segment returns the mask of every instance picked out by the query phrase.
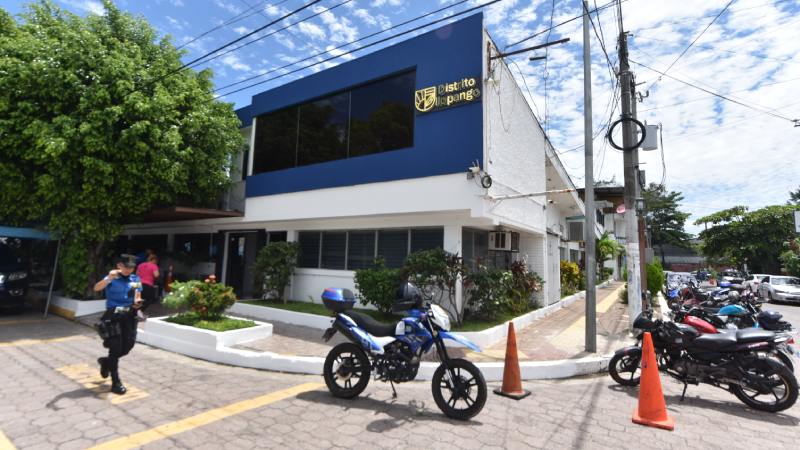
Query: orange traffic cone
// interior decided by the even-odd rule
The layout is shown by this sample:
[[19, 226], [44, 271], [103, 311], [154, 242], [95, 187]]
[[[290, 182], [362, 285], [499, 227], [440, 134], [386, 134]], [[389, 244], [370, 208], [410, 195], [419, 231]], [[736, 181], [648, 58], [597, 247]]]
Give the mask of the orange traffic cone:
[[674, 420], [668, 415], [663, 394], [651, 334], [645, 331], [642, 350], [642, 368], [639, 397], [639, 403], [633, 414], [632, 421], [638, 424], [669, 430], [674, 430]]
[[507, 342], [507, 347], [504, 365], [504, 371], [502, 388], [495, 389], [493, 393], [503, 396], [518, 400], [530, 395], [530, 391], [522, 389], [521, 382], [520, 368], [518, 360], [518, 356], [514, 326], [513, 322], [509, 322], [509, 326]]

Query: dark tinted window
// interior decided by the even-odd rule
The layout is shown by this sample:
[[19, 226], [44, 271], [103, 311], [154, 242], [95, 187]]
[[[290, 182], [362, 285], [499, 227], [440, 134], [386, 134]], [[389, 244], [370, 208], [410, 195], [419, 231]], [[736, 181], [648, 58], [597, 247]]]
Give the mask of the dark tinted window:
[[353, 231], [349, 233], [348, 253], [347, 270], [355, 270], [369, 267], [373, 264], [375, 256], [375, 231]]
[[344, 92], [263, 115], [256, 119], [253, 165], [253, 174], [341, 159], [413, 146], [415, 72], [412, 71], [373, 82]]
[[433, 228], [431, 229], [411, 229], [411, 252], [413, 252], [438, 248], [443, 248], [443, 228]]
[[345, 269], [345, 260], [347, 241], [347, 232], [322, 232], [322, 247], [321, 268], [342, 270]]
[[384, 259], [387, 267], [394, 268], [398, 268], [402, 266], [408, 253], [408, 230], [385, 230], [379, 231], [378, 242], [378, 256]]
[[299, 123], [298, 156], [297, 165], [300, 166], [347, 158], [347, 151], [348, 118], [349, 110], [349, 93], [345, 92], [309, 103], [304, 104], [299, 107]]
[[320, 236], [320, 232], [300, 232], [298, 235], [298, 239], [300, 250], [298, 261], [298, 266], [305, 268], [319, 268]]
[[413, 146], [414, 117], [413, 102], [415, 86], [415, 71], [404, 74], [359, 87], [351, 91], [350, 156], [356, 156], [409, 147]]
[[258, 117], [256, 121], [255, 151], [253, 161], [253, 173], [258, 173], [295, 167], [296, 162], [298, 107], [291, 107]]
[[287, 240], [287, 232], [285, 231], [278, 231], [274, 232], [269, 232], [268, 235], [268, 242], [272, 243], [273, 242], [286, 242]]
[[212, 256], [211, 251], [211, 234], [175, 234], [173, 243], [175, 252], [182, 254], [192, 260], [206, 261], [210, 261]]

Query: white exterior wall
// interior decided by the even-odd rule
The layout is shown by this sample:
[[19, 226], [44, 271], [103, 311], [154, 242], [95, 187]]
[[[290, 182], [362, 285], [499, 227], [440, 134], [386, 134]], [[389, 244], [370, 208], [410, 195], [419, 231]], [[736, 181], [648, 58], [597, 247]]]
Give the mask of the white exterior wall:
[[[483, 106], [484, 110], [484, 165], [482, 169], [492, 177], [494, 185], [487, 191], [490, 196], [526, 194], [544, 191], [546, 183], [545, 168], [545, 139], [542, 130], [508, 67], [500, 59], [492, 61], [492, 70], [484, 74]], [[487, 202], [485, 214], [523, 229], [543, 234], [545, 230], [544, 206], [547, 199], [543, 196]], [[485, 32], [483, 48], [486, 52], [486, 43], [491, 41]]]

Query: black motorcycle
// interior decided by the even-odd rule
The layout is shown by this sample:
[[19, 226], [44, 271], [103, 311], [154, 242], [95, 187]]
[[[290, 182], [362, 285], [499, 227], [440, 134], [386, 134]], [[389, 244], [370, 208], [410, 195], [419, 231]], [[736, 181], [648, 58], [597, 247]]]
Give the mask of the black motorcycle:
[[[798, 395], [798, 383], [792, 371], [779, 360], [770, 355], [780, 345], [788, 340], [788, 336], [758, 329], [748, 329], [715, 334], [700, 335], [694, 327], [683, 324], [652, 319], [652, 312], [646, 312], [639, 315], [634, 322], [634, 328], [651, 333], [659, 369], [684, 384], [681, 401], [685, 396], [688, 385], [704, 383], [730, 391], [745, 404], [755, 409], [771, 412], [777, 412], [789, 408], [796, 402]], [[609, 374], [617, 383], [627, 386], [638, 386], [642, 353], [641, 346], [632, 346], [618, 350], [609, 363]]]

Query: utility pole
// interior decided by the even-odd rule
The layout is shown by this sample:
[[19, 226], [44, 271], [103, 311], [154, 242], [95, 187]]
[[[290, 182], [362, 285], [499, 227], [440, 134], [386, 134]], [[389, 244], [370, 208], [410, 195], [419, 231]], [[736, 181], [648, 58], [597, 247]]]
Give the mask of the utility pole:
[[625, 247], [626, 251], [629, 316], [631, 323], [641, 312], [642, 305], [641, 296], [641, 288], [640, 255], [638, 225], [636, 214], [636, 202], [638, 187], [637, 173], [638, 167], [638, 148], [632, 147], [638, 141], [633, 121], [624, 119], [632, 119], [635, 96], [635, 85], [628, 60], [627, 36], [623, 28], [621, 2], [618, 2], [618, 11], [620, 35], [618, 48], [620, 67], [621, 108], [623, 123], [623, 140], [624, 180], [624, 191], [626, 243]]
[[588, 2], [584, 0], [583, 31], [584, 96], [584, 123], [585, 155], [585, 224], [584, 231], [585, 253], [585, 277], [586, 281], [585, 310], [585, 351], [591, 353], [596, 353], [596, 304], [595, 281], [595, 209], [593, 175], [593, 154], [591, 80], [590, 40], [589, 27], [589, 15]]
[[[645, 221], [646, 205], [645, 203], [645, 210], [639, 211], [637, 207], [637, 213], [638, 235], [640, 262], [640, 271], [641, 301], [643, 310], [648, 310], [650, 306], [647, 300], [646, 244], [647, 240], [645, 235], [646, 223]], [[635, 199], [643, 198], [643, 194], [644, 184], [640, 177], [641, 173], [639, 169], [639, 153], [638, 148], [632, 151], [636, 177], [635, 182]], [[637, 119], [636, 80], [632, 73], [631, 78], [631, 94], [632, 104], [631, 111], [633, 119]], [[634, 133], [634, 140], [637, 136]]]

